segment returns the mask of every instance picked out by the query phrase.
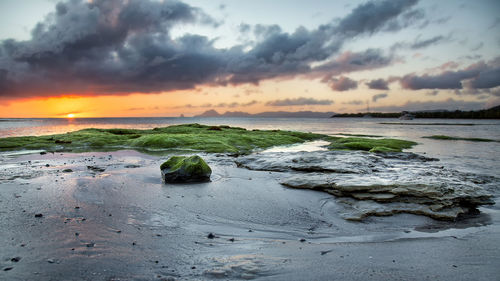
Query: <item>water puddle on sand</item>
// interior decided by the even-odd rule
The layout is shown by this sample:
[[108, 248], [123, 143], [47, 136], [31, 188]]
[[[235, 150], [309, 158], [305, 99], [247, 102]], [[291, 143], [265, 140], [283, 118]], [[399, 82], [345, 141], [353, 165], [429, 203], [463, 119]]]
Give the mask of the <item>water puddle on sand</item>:
[[249, 280], [261, 277], [270, 276], [274, 274], [272, 273], [278, 271], [281, 264], [285, 261], [284, 259], [276, 258], [260, 255], [237, 255], [233, 256], [217, 257], [209, 259], [209, 262], [212, 268], [207, 270], [203, 273], [208, 277], [220, 279], [242, 279]]
[[267, 149], [261, 152], [262, 153], [284, 152], [305, 152], [322, 151], [326, 151], [328, 150], [327, 146], [331, 143], [327, 141], [318, 140], [318, 141], [305, 142], [305, 143], [291, 145], [283, 146], [278, 146]]

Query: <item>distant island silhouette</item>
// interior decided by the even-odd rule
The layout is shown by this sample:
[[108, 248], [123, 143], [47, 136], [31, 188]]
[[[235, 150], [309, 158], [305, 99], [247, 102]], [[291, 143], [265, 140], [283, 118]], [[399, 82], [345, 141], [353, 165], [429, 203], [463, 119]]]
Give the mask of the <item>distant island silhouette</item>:
[[222, 114], [212, 109], [213, 110], [208, 110], [203, 113], [199, 115], [193, 117], [251, 117], [274, 118], [328, 118], [335, 114], [334, 112], [318, 112], [308, 111], [288, 112], [284, 111], [268, 112], [264, 112], [253, 114], [245, 112], [237, 111], [228, 111]]
[[330, 112], [299, 111], [295, 112], [282, 111], [270, 112], [272, 111], [253, 114], [240, 111], [228, 111], [222, 114], [213, 109], [205, 111], [204, 113], [194, 116], [195, 117], [251, 117], [274, 118], [355, 118], [363, 117], [384, 118], [399, 118], [405, 113], [410, 113], [415, 118], [457, 119], [500, 119], [500, 105], [487, 109], [472, 111], [465, 111], [457, 110], [453, 111], [445, 110], [435, 110], [409, 111], [387, 113], [379, 112], [340, 113]]

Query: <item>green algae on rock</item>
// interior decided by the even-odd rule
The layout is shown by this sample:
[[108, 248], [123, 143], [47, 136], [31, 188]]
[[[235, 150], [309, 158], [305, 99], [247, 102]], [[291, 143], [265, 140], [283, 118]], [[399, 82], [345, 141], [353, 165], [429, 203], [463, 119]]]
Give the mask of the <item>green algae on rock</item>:
[[147, 152], [179, 150], [198, 151], [213, 153], [227, 153], [246, 154], [255, 149], [262, 149], [278, 145], [287, 145], [325, 138], [326, 135], [278, 130], [272, 131], [261, 130], [257, 131], [249, 131], [243, 128], [224, 126], [208, 126], [197, 124], [185, 124], [147, 130], [127, 129], [98, 129], [90, 128], [64, 134], [45, 136], [10, 137], [0, 139], [0, 150], [43, 149], [50, 151], [64, 151], [77, 152], [128, 149], [134, 149]]
[[440, 140], [460, 140], [464, 141], [483, 142], [500, 142], [500, 141], [496, 140], [480, 138], [473, 138], [455, 137], [443, 135], [433, 135], [431, 136], [425, 136], [421, 138], [426, 138]]
[[387, 139], [347, 138], [335, 137], [319, 134], [279, 130], [247, 130], [243, 128], [224, 126], [211, 126], [196, 124], [185, 124], [147, 130], [131, 129], [99, 129], [91, 128], [63, 134], [44, 136], [32, 136], [0, 138], [0, 151], [25, 149], [29, 150], [42, 149], [49, 151], [58, 151], [75, 152], [116, 150], [125, 149], [134, 149], [149, 153], [154, 153], [168, 151], [195, 151], [215, 153], [247, 154], [257, 149], [264, 149], [274, 146], [289, 145], [308, 141], [323, 140], [331, 142], [330, 149], [355, 150], [378, 151], [400, 151], [404, 148], [409, 148], [416, 143], [401, 140]]
[[417, 143], [410, 141], [395, 139], [374, 139], [354, 137], [338, 138], [333, 138], [333, 137], [328, 140], [332, 143], [327, 147], [331, 150], [360, 150], [372, 152], [400, 152], [404, 149], [408, 149], [417, 144]]
[[184, 156], [172, 156], [165, 162], [160, 166], [162, 178], [166, 183], [199, 182], [203, 182], [210, 181], [210, 177], [212, 170], [201, 157], [195, 155], [190, 157]]

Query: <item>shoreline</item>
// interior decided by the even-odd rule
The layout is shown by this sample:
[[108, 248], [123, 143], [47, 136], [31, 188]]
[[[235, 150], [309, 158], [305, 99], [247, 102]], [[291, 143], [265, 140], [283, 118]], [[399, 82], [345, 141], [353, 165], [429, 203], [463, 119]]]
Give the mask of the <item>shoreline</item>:
[[[211, 182], [192, 185], [167, 185], [161, 182], [159, 166], [166, 158], [143, 154], [133, 151], [106, 152], [30, 154], [3, 159], [1, 165], [9, 168], [0, 181], [1, 201], [0, 221], [4, 227], [0, 231], [3, 248], [0, 277], [12, 280], [38, 279], [117, 280], [198, 280], [215, 279], [298, 280], [312, 279], [317, 280], [346, 279], [353, 280], [436, 280], [490, 280], [495, 279], [500, 256], [495, 249], [500, 240], [498, 205], [482, 208], [482, 215], [457, 223], [436, 221], [426, 217], [404, 214], [387, 217], [371, 217], [361, 223], [347, 221], [337, 215], [341, 206], [333, 196], [315, 191], [288, 189], [279, 183], [285, 172], [253, 171], [236, 167], [232, 157], [222, 157], [211, 154], [202, 154], [214, 171]], [[104, 171], [88, 169], [87, 166], [101, 167]], [[17, 257], [21, 258], [17, 263], [10, 260]], [[34, 217], [39, 213], [44, 215], [40, 218]], [[207, 238], [211, 232], [215, 239]], [[62, 169], [72, 169], [68, 174]], [[4, 178], [10, 172], [11, 179]]]

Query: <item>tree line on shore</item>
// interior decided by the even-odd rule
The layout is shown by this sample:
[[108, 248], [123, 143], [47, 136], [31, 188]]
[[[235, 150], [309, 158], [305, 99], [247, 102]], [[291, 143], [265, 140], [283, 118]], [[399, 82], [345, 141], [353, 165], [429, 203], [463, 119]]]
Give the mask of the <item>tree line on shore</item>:
[[[482, 110], [474, 111], [463, 111], [459, 110], [451, 111], [419, 111], [409, 112], [416, 118], [428, 118], [451, 119], [500, 119], [500, 105], [491, 108]], [[403, 115], [400, 113], [393, 113], [371, 112], [367, 112], [363, 113], [351, 113], [335, 114], [331, 116], [331, 118], [346, 117], [365, 117], [367, 116], [375, 118], [397, 118]]]

